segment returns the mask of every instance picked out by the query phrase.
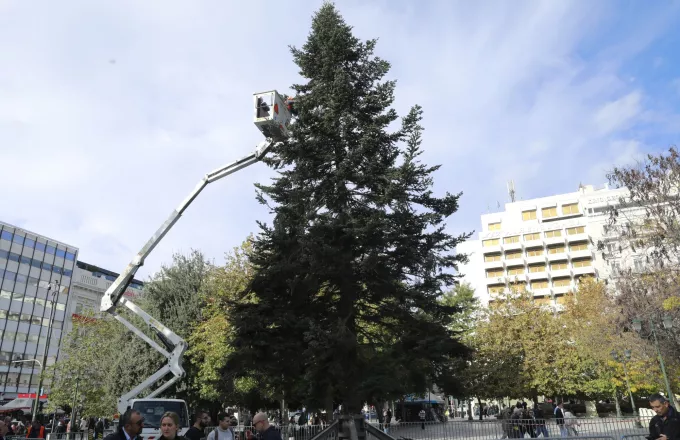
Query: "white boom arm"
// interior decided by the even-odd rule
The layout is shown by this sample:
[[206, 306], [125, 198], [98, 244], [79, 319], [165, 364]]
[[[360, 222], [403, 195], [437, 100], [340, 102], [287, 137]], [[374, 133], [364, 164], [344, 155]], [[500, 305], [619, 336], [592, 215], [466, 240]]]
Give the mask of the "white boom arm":
[[[252, 153], [207, 174], [171, 214], [135, 256], [130, 263], [106, 291], [101, 301], [100, 310], [112, 314], [115, 318], [166, 358], [168, 363], [119, 399], [118, 408], [121, 415], [129, 406], [129, 401], [170, 373], [174, 376], [152, 392], [147, 397], [152, 398], [164, 391], [184, 376], [185, 372], [182, 366], [182, 357], [188, 346], [185, 340], [130, 301], [123, 297], [126, 290], [139, 268], [143, 265], [146, 258], [181, 217], [184, 212], [207, 185], [260, 161], [268, 151], [279, 142], [288, 137], [288, 128], [291, 118], [290, 107], [275, 90], [254, 95], [255, 113], [255, 124], [266, 137], [255, 149]], [[138, 316], [153, 330], [165, 347], [165, 349], [117, 313], [116, 308], [121, 304]]]

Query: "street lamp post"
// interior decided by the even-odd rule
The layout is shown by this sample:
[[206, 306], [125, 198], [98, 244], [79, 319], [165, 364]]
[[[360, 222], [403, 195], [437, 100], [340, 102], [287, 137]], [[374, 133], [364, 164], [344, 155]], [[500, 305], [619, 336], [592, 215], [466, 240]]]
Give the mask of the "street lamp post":
[[[654, 343], [661, 369], [666, 389], [670, 403], [675, 406], [675, 400], [674, 395], [671, 390], [670, 383], [667, 375], [663, 358], [660, 351], [655, 325], [652, 318], [649, 318], [650, 329], [654, 339]], [[634, 319], [632, 323], [634, 330], [641, 333], [642, 327], [642, 321], [639, 319]], [[668, 329], [672, 328], [672, 319], [668, 316], [664, 316], [662, 321], [664, 328]]]
[[[39, 406], [40, 390], [40, 383], [36, 391], [36, 397], [34, 402], [33, 409], [32, 414], [33, 412], [32, 420], [35, 421], [37, 420], [37, 414]], [[10, 363], [14, 363], [35, 362], [40, 366], [41, 374], [42, 376], [43, 367], [43, 363], [36, 359], [29, 359], [25, 360], [19, 360], [13, 361]]]
[[[53, 321], [55, 316], [57, 300], [61, 289], [60, 279], [55, 282], [56, 287], [54, 289], [52, 283], [50, 283], [47, 289], [47, 299], [51, 305], [50, 316], [48, 324], [46, 341], [45, 342], [45, 346], [42, 357], [38, 388], [38, 395], [42, 389], [44, 376], [44, 366], [47, 361], [49, 347], [50, 345], [53, 327]], [[36, 398], [36, 404], [34, 420], [37, 420], [38, 404], [38, 398]], [[49, 299], [50, 295], [50, 291], [52, 299]]]

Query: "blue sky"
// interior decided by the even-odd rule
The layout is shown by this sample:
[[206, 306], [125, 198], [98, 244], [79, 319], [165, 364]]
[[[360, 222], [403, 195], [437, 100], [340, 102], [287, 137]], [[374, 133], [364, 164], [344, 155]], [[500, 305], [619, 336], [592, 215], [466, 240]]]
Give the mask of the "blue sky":
[[[154, 230], [206, 172], [249, 152], [262, 139], [251, 120], [251, 93], [275, 88], [283, 92], [300, 80], [287, 45], [302, 46], [309, 30], [311, 15], [321, 1], [262, 2], [216, 1], [38, 1], [0, 0], [0, 164], [2, 171], [0, 219], [80, 247], [82, 260], [119, 272]], [[611, 165], [630, 163], [645, 153], [660, 151], [677, 142], [680, 125], [679, 2], [587, 1], [337, 1], [336, 5], [361, 39], [379, 38], [377, 53], [394, 65], [389, 77], [398, 79], [396, 108], [403, 115], [413, 103], [425, 109], [425, 161], [444, 164], [436, 177], [435, 191], [464, 192], [460, 211], [448, 221], [454, 233], [479, 229], [479, 215], [506, 201], [505, 181], [514, 179], [519, 197], [528, 198], [575, 190], [579, 183], [602, 184]], [[254, 182], [265, 182], [273, 173], [260, 164], [209, 187], [151, 256], [140, 275], [152, 274], [174, 252], [198, 248], [219, 263], [224, 253], [241, 242], [268, 213], [254, 201]]]

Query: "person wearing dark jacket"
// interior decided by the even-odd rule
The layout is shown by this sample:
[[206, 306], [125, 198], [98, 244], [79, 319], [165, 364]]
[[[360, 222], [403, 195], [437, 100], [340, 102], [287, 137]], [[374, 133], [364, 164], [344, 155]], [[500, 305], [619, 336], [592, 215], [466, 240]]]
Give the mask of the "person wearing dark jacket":
[[560, 402], [555, 409], [555, 417], [556, 423], [560, 430], [561, 437], [568, 437], [568, 431], [565, 425], [564, 414], [564, 409], [563, 402]]
[[140, 434], [141, 434], [144, 424], [144, 419], [139, 411], [132, 409], [128, 409], [120, 418], [118, 431], [108, 435], [104, 440], [143, 440]]
[[534, 407], [533, 412], [533, 416], [535, 420], [536, 436], [541, 435], [541, 434], [545, 437], [549, 437], [550, 435], [547, 429], [544, 411], [543, 411], [538, 403]]
[[667, 399], [663, 396], [659, 394], [654, 394], [648, 398], [652, 410], [657, 414], [650, 420], [648, 440], [680, 440], [680, 417], [676, 409], [672, 407]]
[[270, 425], [268, 419], [267, 415], [261, 412], [256, 414], [253, 418], [253, 427], [259, 434], [259, 438], [262, 440], [283, 440], [279, 432], [275, 427]]

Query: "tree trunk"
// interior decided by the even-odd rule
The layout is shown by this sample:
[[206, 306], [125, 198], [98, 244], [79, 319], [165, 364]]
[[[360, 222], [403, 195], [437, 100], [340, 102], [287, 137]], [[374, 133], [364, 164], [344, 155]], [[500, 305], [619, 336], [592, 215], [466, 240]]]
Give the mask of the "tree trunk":
[[326, 412], [326, 422], [331, 423], [334, 419], [334, 411], [333, 398], [332, 387], [328, 384], [324, 404], [324, 408]]
[[479, 406], [479, 420], [482, 421], [483, 419], [483, 412], [482, 403], [480, 397], [477, 397], [477, 399]]
[[467, 400], [468, 404], [468, 420], [471, 421], [473, 420], [472, 403], [472, 399], [469, 399]]

